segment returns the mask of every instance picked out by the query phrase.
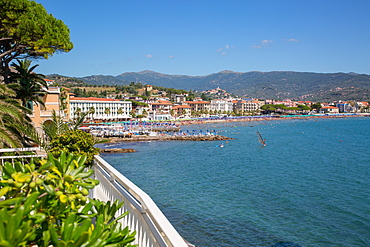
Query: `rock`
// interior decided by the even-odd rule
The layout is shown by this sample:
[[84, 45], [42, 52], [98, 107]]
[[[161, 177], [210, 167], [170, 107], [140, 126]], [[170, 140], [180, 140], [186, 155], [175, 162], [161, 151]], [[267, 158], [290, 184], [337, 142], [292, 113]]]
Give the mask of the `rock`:
[[110, 138], [110, 142], [115, 143], [120, 142], [131, 141], [129, 142], [142, 141], [160, 141], [158, 140], [167, 141], [173, 140], [182, 141], [211, 141], [228, 140], [232, 140], [235, 138], [231, 138], [219, 135], [169, 135], [161, 134], [163, 135], [151, 136], [133, 136], [130, 138]]

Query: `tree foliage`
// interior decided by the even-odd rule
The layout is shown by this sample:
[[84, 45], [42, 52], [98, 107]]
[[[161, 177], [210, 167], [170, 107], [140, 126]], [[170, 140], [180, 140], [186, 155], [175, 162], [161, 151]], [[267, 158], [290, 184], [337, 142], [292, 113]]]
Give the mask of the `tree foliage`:
[[126, 101], [131, 101], [132, 103], [132, 107], [135, 108], [139, 106], [143, 106], [148, 107], [148, 104], [144, 102], [141, 102], [129, 99], [129, 100]]
[[322, 108], [322, 106], [320, 102], [319, 102], [312, 104], [311, 109], [315, 109], [318, 110]]
[[95, 155], [97, 155], [99, 149], [95, 147], [96, 141], [92, 135], [81, 130], [76, 130], [71, 130], [64, 133], [55, 137], [50, 143], [50, 148], [49, 152], [51, 152], [55, 157], [59, 157], [63, 152], [71, 153], [81, 155], [86, 155], [87, 159], [86, 164], [92, 164]]
[[18, 58], [30, 57], [37, 58], [47, 58], [55, 53], [56, 51], [67, 52], [73, 48], [73, 44], [70, 40], [70, 33], [68, 28], [62, 21], [57, 19], [47, 12], [42, 5], [30, 0], [0, 0], [1, 11], [0, 12], [0, 57], [1, 61], [0, 68], [5, 81], [8, 81], [9, 71], [9, 65], [12, 60]]

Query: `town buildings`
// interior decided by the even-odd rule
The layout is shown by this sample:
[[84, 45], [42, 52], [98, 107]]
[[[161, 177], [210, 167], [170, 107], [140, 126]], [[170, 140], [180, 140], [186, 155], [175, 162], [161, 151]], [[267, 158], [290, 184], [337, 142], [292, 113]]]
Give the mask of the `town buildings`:
[[196, 112], [201, 111], [206, 112], [210, 110], [210, 102], [205, 101], [201, 101], [197, 100], [199, 101], [186, 101], [184, 102], [185, 104], [190, 106], [191, 107], [191, 111]]
[[61, 88], [59, 87], [50, 87], [46, 90], [47, 94], [43, 96], [43, 99], [45, 107], [39, 104], [33, 103], [31, 106], [32, 114], [29, 116], [34, 124], [35, 128], [39, 128], [43, 125], [42, 124], [49, 120], [51, 120], [53, 115], [53, 111], [58, 116], [64, 116], [64, 112], [61, 103], [62, 102], [61, 97]]
[[[164, 95], [158, 95], [147, 100], [143, 100], [143, 98], [130, 96], [125, 99], [99, 98], [93, 97], [75, 97], [70, 93], [68, 88], [56, 87], [50, 86], [44, 98], [45, 107], [33, 103], [31, 118], [37, 128], [40, 128], [43, 123], [52, 120], [53, 112], [67, 121], [76, 117], [82, 113], [88, 113], [85, 119], [90, 122], [111, 121], [119, 121], [131, 119], [137, 117], [143, 118], [149, 120], [169, 120], [181, 118], [202, 117], [207, 117], [217, 115], [222, 116], [236, 114], [240, 115], [253, 114], [259, 114], [261, 107], [265, 104], [283, 105], [292, 108], [304, 105], [310, 107], [314, 104], [310, 101], [300, 101], [284, 100], [284, 101], [231, 98], [215, 99], [209, 102], [196, 98], [191, 101], [186, 99], [186, 95], [180, 94], [175, 94], [165, 98]], [[311, 112], [329, 114], [360, 112], [370, 112], [370, 106], [368, 102], [338, 102], [336, 103], [322, 103], [321, 109], [317, 112]], [[294, 114], [308, 113], [309, 111], [300, 111], [291, 109], [285, 113]], [[146, 86], [145, 91], [153, 91], [151, 86]], [[132, 100], [137, 101], [142, 103], [133, 105]]]
[[332, 106], [325, 106], [321, 108], [321, 111], [324, 113], [329, 113], [336, 114], [340, 112], [338, 107]]
[[265, 104], [264, 102], [261, 102], [255, 99], [240, 99], [238, 100], [233, 100], [233, 111], [237, 113], [256, 112], [258, 112], [261, 106]]
[[210, 110], [214, 112], [217, 112], [226, 114], [230, 112], [233, 112], [233, 100], [231, 99], [217, 99], [215, 100], [211, 100], [210, 105]]
[[132, 101], [124, 101], [115, 99], [111, 99], [90, 97], [86, 98], [80, 97], [71, 97], [69, 100], [69, 112], [68, 119], [72, 119], [78, 117], [78, 114], [85, 113], [89, 113], [86, 118], [92, 121], [95, 120], [117, 120], [126, 120], [131, 118], [130, 113], [132, 109]]

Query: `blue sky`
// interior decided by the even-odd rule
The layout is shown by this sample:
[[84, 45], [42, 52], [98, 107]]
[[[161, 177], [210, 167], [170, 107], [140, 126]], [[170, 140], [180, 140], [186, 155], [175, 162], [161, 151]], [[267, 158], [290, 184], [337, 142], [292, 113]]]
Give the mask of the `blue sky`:
[[206, 1], [186, 0], [165, 0], [98, 0], [83, 1], [75, 0], [35, 0], [45, 7], [47, 11], [63, 21], [70, 29], [74, 49], [68, 53], [58, 53], [47, 60], [39, 60], [34, 63], [40, 65], [36, 71], [45, 74], [57, 73], [62, 75], [81, 77], [91, 75], [118, 75], [125, 72], [136, 72], [144, 70], [151, 70], [165, 74], [180, 75], [206, 75], [225, 70], [240, 72], [257, 71], [292, 71], [330, 73], [339, 72], [352, 72], [370, 74], [370, 0], [210, 0]]

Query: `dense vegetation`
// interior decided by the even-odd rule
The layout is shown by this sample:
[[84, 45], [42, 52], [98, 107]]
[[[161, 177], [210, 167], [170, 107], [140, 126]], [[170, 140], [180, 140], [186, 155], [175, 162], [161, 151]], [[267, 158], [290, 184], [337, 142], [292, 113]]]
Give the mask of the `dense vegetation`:
[[128, 246], [134, 240], [135, 232], [129, 232], [128, 227], [124, 228], [117, 221], [126, 215], [115, 218], [116, 211], [121, 208], [123, 203], [115, 202], [104, 202], [94, 199], [87, 200], [88, 190], [93, 188], [100, 182], [89, 177], [94, 173], [93, 169], [88, 169], [85, 163], [87, 156], [61, 153], [58, 160], [50, 154], [46, 160], [24, 164], [20, 162], [11, 163], [7, 161], [2, 169], [0, 185], [0, 196], [4, 198], [0, 203], [0, 246], [20, 246], [102, 246]]
[[[305, 105], [299, 105], [296, 107], [288, 107], [283, 104], [267, 104], [262, 106], [261, 107], [262, 113], [265, 114], [277, 113], [280, 114], [288, 114], [291, 112], [294, 114], [300, 114], [307, 113], [311, 110], [316, 108], [311, 108]], [[319, 109], [321, 108], [321, 104], [320, 107], [319, 107], [315, 109]], [[318, 105], [314, 105], [315, 107]]]

